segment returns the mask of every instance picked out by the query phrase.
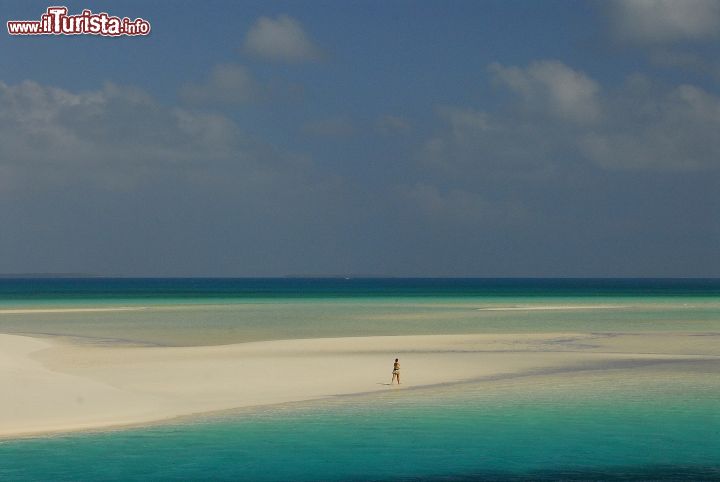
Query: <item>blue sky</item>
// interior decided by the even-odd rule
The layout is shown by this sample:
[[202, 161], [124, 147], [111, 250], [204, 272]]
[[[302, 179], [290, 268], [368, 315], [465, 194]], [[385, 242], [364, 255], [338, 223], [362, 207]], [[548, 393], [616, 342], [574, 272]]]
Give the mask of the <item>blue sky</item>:
[[[720, 221], [718, 217], [720, 180], [719, 3], [710, 1], [614, 0], [605, 2], [550, 1], [240, 2], [65, 2], [71, 14], [87, 9], [151, 21], [153, 31], [149, 37], [0, 37], [0, 245], [0, 272], [78, 272], [111, 275], [166, 276], [279, 276], [287, 274], [360, 274], [406, 276], [719, 276]], [[5, 20], [38, 19], [49, 3], [2, 1]]]

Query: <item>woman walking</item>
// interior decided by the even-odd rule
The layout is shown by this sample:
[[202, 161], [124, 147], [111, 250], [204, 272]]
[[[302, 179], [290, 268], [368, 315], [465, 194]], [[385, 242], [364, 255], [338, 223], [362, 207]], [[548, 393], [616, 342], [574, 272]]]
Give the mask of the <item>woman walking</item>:
[[400, 382], [400, 366], [399, 361], [396, 357], [394, 364], [392, 373], [392, 377], [391, 384], [397, 379], [397, 383], [399, 386]]

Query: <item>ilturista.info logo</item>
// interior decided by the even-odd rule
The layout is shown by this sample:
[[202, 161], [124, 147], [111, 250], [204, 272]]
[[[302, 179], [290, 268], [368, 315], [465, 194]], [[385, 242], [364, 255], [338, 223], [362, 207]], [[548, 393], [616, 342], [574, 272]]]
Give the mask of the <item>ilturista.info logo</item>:
[[151, 24], [146, 20], [141, 18], [131, 19], [127, 17], [122, 18], [110, 15], [106, 12], [94, 13], [90, 9], [85, 9], [78, 15], [69, 15], [67, 6], [53, 6], [47, 8], [46, 12], [40, 16], [40, 20], [7, 20], [7, 30], [10, 35], [81, 35], [120, 36], [147, 36], [151, 30]]

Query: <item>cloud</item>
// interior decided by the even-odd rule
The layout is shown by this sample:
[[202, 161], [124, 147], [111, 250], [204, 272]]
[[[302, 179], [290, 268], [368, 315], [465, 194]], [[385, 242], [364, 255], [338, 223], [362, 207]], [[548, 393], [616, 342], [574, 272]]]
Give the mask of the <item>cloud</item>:
[[225, 159], [242, 147], [244, 138], [235, 124], [225, 117], [212, 114], [194, 113], [180, 109], [165, 107], [140, 90], [123, 87], [108, 83], [100, 90], [77, 93], [28, 81], [15, 85], [0, 84], [0, 164], [51, 165], [58, 163], [71, 165], [102, 164], [107, 165], [115, 163], [129, 166], [138, 162], [178, 164], [202, 159], [206, 161]]
[[212, 72], [204, 82], [195, 84], [191, 83], [184, 85], [180, 91], [181, 97], [187, 102], [195, 104], [240, 104], [258, 100], [264, 97], [266, 93], [256, 81], [245, 67], [232, 64], [222, 64], [213, 68]]
[[256, 57], [275, 62], [300, 63], [320, 60], [323, 56], [321, 49], [311, 40], [297, 20], [286, 15], [280, 15], [276, 18], [260, 17], [247, 33], [244, 42], [243, 48], [246, 53]]
[[600, 106], [598, 101], [599, 85], [592, 79], [583, 73], [572, 69], [561, 62], [551, 60], [535, 61], [525, 68], [511, 66], [506, 67], [498, 63], [491, 64], [489, 68], [494, 80], [522, 97], [527, 108], [546, 112], [560, 118], [580, 122], [591, 122], [597, 120], [601, 114]]
[[710, 59], [703, 56], [696, 52], [678, 49], [668, 48], [658, 48], [652, 50], [648, 56], [649, 61], [656, 66], [669, 69], [680, 69], [703, 75], [707, 75], [720, 80], [720, 64], [714, 59]]
[[[547, 182], [573, 176], [585, 170], [679, 172], [720, 170], [720, 96], [688, 83], [671, 88], [639, 75], [631, 75], [624, 85], [610, 91], [602, 91], [594, 80], [563, 65], [541, 61], [527, 68], [491, 66], [491, 71], [499, 83], [518, 95], [510, 98], [509, 102], [493, 113], [467, 107], [442, 106], [437, 109], [440, 124], [437, 130], [423, 142], [419, 157], [423, 164], [437, 174], [460, 184], [470, 177], [486, 186], [497, 184], [518, 185], [527, 182]], [[553, 87], [544, 82], [547, 78], [566, 79]], [[565, 93], [560, 92], [560, 85], [571, 85]], [[544, 76], [548, 72], [562, 72], [557, 76]], [[603, 106], [601, 115], [596, 112]]]
[[[92, 184], [100, 188], [115, 190], [132, 190], [139, 186], [160, 182], [166, 175], [180, 182], [225, 183], [240, 173], [243, 182], [269, 182], [287, 175], [287, 183], [308, 165], [302, 157], [278, 150], [245, 134], [234, 121], [223, 115], [162, 105], [144, 91], [110, 84], [94, 91], [74, 92], [29, 81], [14, 85], [0, 83], [0, 169], [6, 179], [13, 178], [16, 186], [25, 186], [29, 183], [60, 185]], [[0, 183], [7, 191], [12, 187]]]
[[[440, 123], [438, 130], [423, 142], [419, 154], [419, 160], [425, 166], [455, 182], [465, 183], [472, 178], [476, 189], [524, 181], [537, 182], [555, 174], [555, 162], [552, 153], [560, 147], [548, 139], [558, 138], [555, 132], [559, 125], [564, 125], [547, 112], [533, 113], [510, 110], [495, 114], [473, 108], [443, 105], [436, 108], [436, 113]], [[546, 116], [544, 122], [539, 115]]]
[[610, 100], [614, 114], [614, 122], [578, 137], [581, 151], [593, 161], [606, 168], [617, 169], [691, 170], [720, 169], [720, 138], [716, 135], [720, 130], [720, 98], [693, 85], [681, 85], [666, 92], [656, 93], [645, 84], [637, 85], [631, 85], [617, 97]]
[[[0, 221], [9, 228], [0, 239], [0, 251], [14, 254], [0, 259], [0, 272], [89, 272], [109, 274], [172, 275], [233, 274], [276, 275], [295, 270], [325, 269], [323, 254], [339, 250], [336, 260], [348, 250], [335, 236], [337, 227], [347, 224], [342, 214], [345, 186], [340, 178], [319, 171], [308, 157], [253, 139], [226, 116], [167, 106], [141, 90], [109, 84], [95, 90], [74, 91], [27, 81], [17, 84], [0, 83]], [[308, 257], [297, 257], [298, 248]]]
[[477, 134], [490, 130], [490, 117], [487, 113], [468, 108], [462, 108], [451, 106], [440, 106], [436, 109], [439, 116], [447, 122], [451, 129], [453, 136], [459, 139], [470, 138], [477, 136]]
[[695, 41], [716, 37], [720, 28], [720, 3], [715, 0], [613, 0], [606, 3], [613, 32], [618, 40], [636, 44], [660, 44], [681, 41]]
[[487, 156], [488, 141], [491, 136], [490, 116], [485, 112], [466, 107], [460, 107], [443, 105], [436, 108], [436, 115], [442, 122], [442, 129], [424, 143], [421, 155], [421, 159], [426, 165], [435, 166], [447, 171], [455, 170], [460, 176], [470, 165], [475, 170], [484, 170], [495, 165], [495, 158]]
[[375, 127], [377, 132], [382, 135], [386, 136], [401, 135], [409, 133], [411, 131], [412, 127], [409, 121], [404, 117], [392, 115], [382, 115], [376, 122]]
[[477, 193], [455, 188], [451, 188], [442, 192], [437, 186], [422, 182], [418, 182], [412, 185], [398, 185], [397, 191], [401, 199], [408, 204], [410, 208], [415, 210], [435, 221], [440, 221], [465, 225], [489, 220], [505, 213], [499, 211], [497, 206], [489, 202]]

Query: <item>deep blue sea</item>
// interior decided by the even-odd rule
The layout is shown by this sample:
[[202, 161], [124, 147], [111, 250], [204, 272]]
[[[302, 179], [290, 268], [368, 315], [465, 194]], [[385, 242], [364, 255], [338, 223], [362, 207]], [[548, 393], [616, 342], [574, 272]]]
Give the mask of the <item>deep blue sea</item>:
[[[533, 376], [354, 396], [205, 415], [145, 427], [0, 441], [0, 480], [508, 480], [720, 480], [720, 358], [582, 373], [540, 373]], [[92, 341], [170, 345], [192, 345], [303, 337], [433, 333], [607, 332], [684, 332], [705, 336], [720, 336], [720, 280], [344, 279], [0, 279], [0, 332], [73, 336]], [[90, 306], [142, 307], [128, 312], [14, 313], [6, 310]], [[577, 311], [522, 310], [550, 305], [577, 306]]]
[[0, 303], [55, 302], [125, 300], [129, 301], [197, 299], [201, 300], [230, 299], [338, 298], [389, 297], [511, 298], [556, 297], [633, 297], [658, 296], [720, 297], [720, 279], [593, 279], [571, 278], [544, 279], [538, 278], [356, 278], [55, 278], [0, 278]]

